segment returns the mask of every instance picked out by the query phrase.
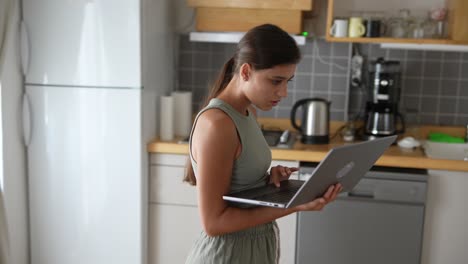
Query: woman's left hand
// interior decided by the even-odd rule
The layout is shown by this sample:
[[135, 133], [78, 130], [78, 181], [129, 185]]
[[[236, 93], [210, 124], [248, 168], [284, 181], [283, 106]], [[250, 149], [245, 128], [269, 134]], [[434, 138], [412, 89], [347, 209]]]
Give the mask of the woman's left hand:
[[299, 168], [293, 167], [286, 167], [279, 165], [276, 166], [271, 168], [270, 173], [270, 183], [273, 183], [276, 187], [280, 187], [280, 182], [289, 179], [290, 175], [294, 172], [299, 170]]

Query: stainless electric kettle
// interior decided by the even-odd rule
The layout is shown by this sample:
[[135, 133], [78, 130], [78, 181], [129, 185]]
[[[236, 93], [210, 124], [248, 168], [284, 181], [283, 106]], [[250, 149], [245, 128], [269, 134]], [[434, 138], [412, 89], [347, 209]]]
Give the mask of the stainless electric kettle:
[[[291, 111], [291, 120], [292, 126], [301, 132], [301, 142], [305, 144], [327, 144], [329, 141], [329, 108], [330, 102], [324, 99], [318, 98], [308, 98], [299, 100], [295, 103]], [[302, 112], [301, 125], [297, 125], [296, 120], [296, 111], [300, 108], [302, 108]]]

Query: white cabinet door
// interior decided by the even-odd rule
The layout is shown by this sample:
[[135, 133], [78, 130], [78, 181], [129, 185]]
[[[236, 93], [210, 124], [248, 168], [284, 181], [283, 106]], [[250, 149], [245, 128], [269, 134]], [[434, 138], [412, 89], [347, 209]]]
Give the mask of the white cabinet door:
[[468, 213], [467, 209], [468, 199], [466, 188], [468, 185], [468, 172], [463, 172], [430, 170], [429, 175], [427, 201], [425, 213], [424, 233], [423, 238], [422, 264], [453, 263], [467, 263], [468, 259], [468, 229], [466, 225], [468, 222]]
[[185, 163], [188, 155], [156, 154], [150, 156], [150, 161], [151, 165], [150, 169], [149, 192], [150, 199], [149, 220], [149, 239], [148, 244], [149, 260], [149, 264], [184, 263], [187, 256], [192, 246], [202, 229], [200, 223], [197, 204], [196, 188], [182, 181], [185, 171]]
[[[294, 263], [295, 259], [296, 237], [297, 214], [293, 214], [286, 216], [279, 219], [277, 221], [280, 231], [280, 247], [281, 251], [280, 256], [280, 264], [290, 264]], [[281, 165], [289, 167], [299, 167], [299, 162], [292, 161], [273, 160], [271, 166]], [[298, 179], [298, 173], [296, 172], [291, 175], [291, 179]]]
[[22, 5], [24, 22], [28, 35], [29, 53], [29, 62], [27, 66], [26, 79], [26, 84], [85, 86], [125, 87], [141, 87], [140, 24], [140, 1], [117, 0], [109, 1], [74, 1], [52, 0], [23, 0]]
[[181, 206], [157, 204], [151, 204], [149, 211], [149, 264], [159, 264], [184, 263], [187, 256], [193, 244], [198, 237], [201, 231], [201, 227], [197, 207], [187, 206]]

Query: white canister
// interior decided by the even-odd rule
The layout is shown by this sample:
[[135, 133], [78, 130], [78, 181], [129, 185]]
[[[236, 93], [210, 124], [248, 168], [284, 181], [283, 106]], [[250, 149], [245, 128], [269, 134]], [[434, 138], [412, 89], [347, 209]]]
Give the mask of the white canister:
[[181, 137], [185, 138], [189, 136], [191, 131], [192, 121], [192, 92], [188, 91], [176, 91], [171, 93], [174, 100], [174, 121], [175, 119], [174, 127], [174, 131], [175, 135]]
[[160, 123], [160, 140], [165, 141], [170, 141], [174, 139], [174, 100], [172, 96], [161, 96], [160, 99], [160, 107], [159, 111]]

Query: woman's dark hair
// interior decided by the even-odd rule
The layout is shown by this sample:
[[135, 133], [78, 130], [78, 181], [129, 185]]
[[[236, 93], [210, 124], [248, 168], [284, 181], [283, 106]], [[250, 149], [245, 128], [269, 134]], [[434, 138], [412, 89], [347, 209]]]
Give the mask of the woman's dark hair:
[[[239, 42], [235, 54], [224, 65], [216, 80], [212, 86], [208, 95], [202, 107], [203, 108], [208, 104], [211, 99], [217, 97], [226, 87], [233, 77], [239, 70], [240, 67], [245, 63], [249, 64], [255, 70], [260, 70], [272, 68], [275, 66], [287, 64], [296, 64], [300, 61], [301, 55], [294, 39], [286, 32], [277, 26], [270, 24], [265, 24], [253, 28], [247, 32]], [[196, 180], [190, 159], [188, 159], [186, 167], [186, 173], [184, 180], [192, 185], [196, 185]]]

